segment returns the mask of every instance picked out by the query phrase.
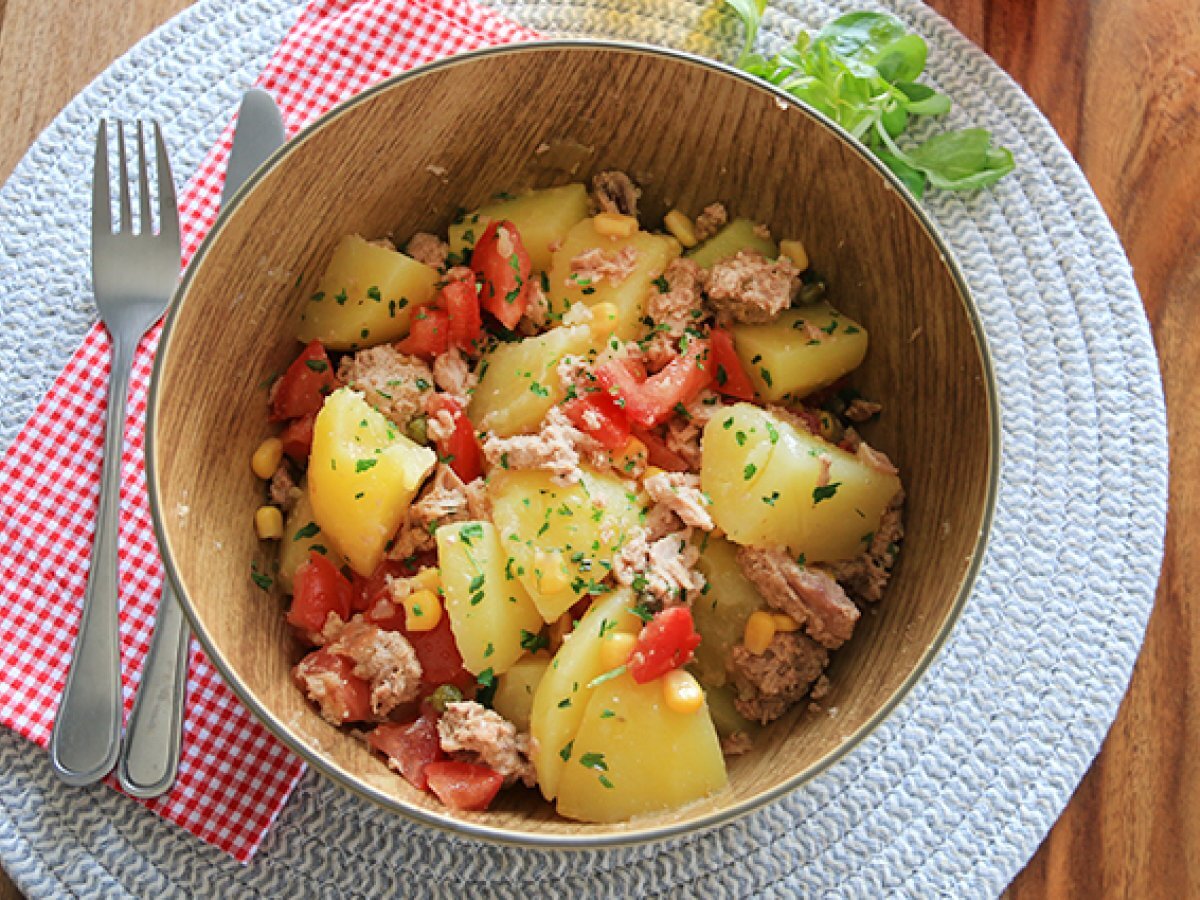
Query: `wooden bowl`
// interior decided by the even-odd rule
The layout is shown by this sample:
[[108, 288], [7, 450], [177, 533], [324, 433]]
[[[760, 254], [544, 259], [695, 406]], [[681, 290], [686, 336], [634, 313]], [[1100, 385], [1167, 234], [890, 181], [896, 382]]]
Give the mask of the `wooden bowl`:
[[[992, 374], [981, 330], [964, 282], [928, 218], [873, 157], [821, 117], [726, 66], [667, 50], [597, 42], [548, 42], [465, 54], [395, 77], [339, 106], [289, 143], [221, 216], [191, 265], [163, 334], [150, 395], [148, 462], [151, 499], [166, 562], [198, 640], [239, 697], [279, 738], [332, 780], [408, 817], [470, 835], [529, 846], [594, 847], [665, 837], [730, 820], [799, 787], [845, 754], [884, 719], [927, 668], [966, 602], [983, 550], [994, 502], [999, 436]], [[506, 791], [488, 813], [454, 813], [412, 788], [354, 738], [326, 724], [293, 685], [288, 671], [303, 652], [283, 622], [284, 597], [258, 589], [250, 579], [252, 562], [268, 570], [276, 548], [258, 543], [250, 522], [264, 490], [249, 468], [250, 453], [268, 434], [265, 385], [295, 356], [298, 312], [340, 237], [444, 232], [459, 206], [470, 208], [502, 190], [579, 180], [611, 167], [629, 172], [643, 185], [645, 221], [655, 222], [671, 205], [694, 211], [719, 198], [736, 214], [768, 223], [776, 235], [799, 236], [830, 286], [832, 302], [868, 327], [872, 347], [854, 383], [886, 405], [884, 415], [865, 432], [899, 464], [908, 494], [906, 539], [887, 597], [862, 619], [853, 640], [835, 655], [825, 713], [799, 708], [766, 730], [751, 754], [730, 759], [728, 789], [686, 809], [608, 826], [562, 820], [534, 791]]]

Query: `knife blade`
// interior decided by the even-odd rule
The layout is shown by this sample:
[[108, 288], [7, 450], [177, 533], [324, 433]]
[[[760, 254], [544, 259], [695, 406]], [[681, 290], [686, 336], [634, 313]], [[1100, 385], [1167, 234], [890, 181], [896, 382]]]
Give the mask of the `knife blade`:
[[285, 131], [280, 111], [271, 95], [261, 88], [251, 88], [244, 95], [239, 111], [233, 143], [227, 164], [226, 177], [221, 200], [221, 208], [227, 206], [239, 189], [260, 165], [285, 142]]
[[[150, 798], [167, 793], [174, 783], [178, 770], [188, 667], [189, 629], [168, 575], [164, 580], [152, 638], [135, 701], [129, 719], [118, 765], [118, 780], [125, 791], [135, 797]], [[269, 93], [253, 87], [244, 96], [240, 107], [227, 169], [221, 204], [224, 208], [253, 172], [285, 142], [285, 132], [279, 110]]]

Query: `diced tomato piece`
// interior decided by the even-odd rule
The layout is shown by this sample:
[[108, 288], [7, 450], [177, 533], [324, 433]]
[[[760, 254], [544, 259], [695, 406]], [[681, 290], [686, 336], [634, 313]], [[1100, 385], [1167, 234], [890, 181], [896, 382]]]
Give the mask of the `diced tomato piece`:
[[294, 419], [288, 423], [280, 434], [283, 452], [290, 458], [299, 464], [306, 464], [310, 455], [316, 414], [314, 413]]
[[597, 379], [623, 406], [624, 411], [631, 422], [646, 428], [653, 427], [669, 418], [677, 405], [686, 404], [712, 381], [711, 363], [708, 358], [709, 345], [705, 339], [689, 339], [686, 350], [657, 373], [640, 381], [631, 369], [620, 361], [613, 361], [600, 366], [596, 372]]
[[529, 255], [515, 226], [510, 221], [492, 221], [475, 244], [471, 259], [471, 266], [480, 280], [479, 304], [509, 330], [514, 329], [525, 311], [529, 301], [532, 269]]
[[332, 716], [342, 723], [364, 721], [369, 721], [373, 714], [370, 699], [370, 688], [366, 681], [353, 674], [354, 662], [322, 648], [309, 654], [293, 669], [293, 680], [307, 696], [310, 680], [316, 675], [315, 682], [322, 687], [319, 702], [323, 712]]
[[641, 429], [633, 429], [633, 435], [643, 442], [647, 448], [648, 454], [647, 464], [672, 472], [687, 472], [691, 469], [685, 459], [667, 446], [661, 437], [652, 431]]
[[354, 589], [352, 608], [354, 612], [368, 611], [375, 601], [388, 595], [388, 578], [400, 578], [415, 574], [418, 569], [413, 568], [407, 561], [395, 560], [384, 558], [370, 576], [352, 575], [352, 582]]
[[287, 617], [289, 623], [304, 632], [321, 632], [330, 613], [335, 613], [344, 621], [349, 619], [354, 593], [352, 585], [324, 555], [314, 550], [309, 553], [309, 560], [298, 567], [293, 580], [294, 593], [292, 605]]
[[437, 300], [437, 305], [449, 314], [450, 344], [469, 354], [477, 354], [483, 335], [483, 324], [480, 309], [480, 302], [473, 284], [461, 281], [453, 281], [442, 287]]
[[447, 615], [443, 615], [437, 626], [432, 630], [424, 632], [403, 632], [415, 651], [422, 668], [421, 694], [426, 694], [443, 684], [451, 684], [466, 692], [475, 685], [475, 677], [465, 669]]
[[390, 723], [381, 724], [366, 736], [368, 744], [388, 757], [406, 780], [416, 788], [423, 791], [429, 789], [425, 771], [429, 764], [445, 759], [445, 755], [440, 746], [436, 716], [424, 714], [408, 724]]
[[689, 662], [702, 637], [695, 631], [691, 610], [685, 606], [676, 606], [660, 611], [642, 629], [628, 663], [628, 670], [635, 681], [639, 683], [649, 682]]
[[503, 784], [503, 777], [490, 767], [473, 763], [454, 761], [431, 762], [425, 766], [424, 772], [429, 788], [444, 804], [452, 809], [477, 811], [486, 809], [495, 797]]
[[619, 450], [626, 444], [630, 435], [630, 425], [627, 417], [612, 395], [604, 392], [597, 392], [578, 397], [563, 404], [563, 411], [579, 429], [595, 439], [609, 450]]
[[270, 395], [270, 420], [277, 421], [300, 417], [318, 412], [326, 396], [336, 385], [336, 379], [331, 362], [321, 342], [316, 339], [307, 345], [272, 387]]
[[482, 452], [473, 427], [460, 401], [451, 395], [437, 393], [432, 396], [429, 402], [428, 410], [432, 416], [443, 410], [449, 413], [454, 422], [454, 430], [447, 440], [438, 443], [438, 453], [464, 482], [469, 483], [483, 474], [483, 459]]
[[403, 353], [425, 357], [431, 359], [447, 351], [450, 345], [450, 334], [449, 315], [445, 310], [438, 308], [423, 307], [413, 315], [409, 335], [396, 344], [397, 349]]
[[711, 363], [716, 390], [724, 395], [747, 401], [755, 400], [755, 392], [752, 382], [746, 373], [735, 349], [732, 335], [724, 329], [714, 328], [710, 331]]

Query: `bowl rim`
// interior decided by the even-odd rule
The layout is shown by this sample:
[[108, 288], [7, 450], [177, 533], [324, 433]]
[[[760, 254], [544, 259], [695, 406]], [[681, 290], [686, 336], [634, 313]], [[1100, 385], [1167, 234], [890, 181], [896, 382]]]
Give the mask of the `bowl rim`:
[[158, 481], [156, 422], [166, 353], [156, 353], [150, 380], [146, 418], [145, 471], [153, 525], [163, 565], [191, 627], [206, 656], [236, 696], [277, 739], [333, 783], [406, 818], [459, 837], [469, 837], [503, 845], [546, 850], [598, 850], [649, 843], [704, 832], [739, 819], [801, 788], [846, 758], [891, 715], [924, 676], [947, 643], [973, 591], [985, 554], [997, 506], [1002, 443], [1001, 413], [992, 354], [975, 299], [957, 261], [932, 218], [900, 180], [876, 156], [832, 119], [778, 88], [727, 63], [685, 51], [640, 42], [591, 38], [555, 38], [479, 48], [426, 63], [386, 78], [333, 106], [276, 149], [219, 210], [217, 217], [193, 255], [175, 291], [160, 334], [159, 348], [167, 345], [195, 271], [232, 214], [248, 194], [296, 148], [347, 111], [398, 85], [445, 68], [493, 56], [556, 50], [584, 50], [650, 55], [705, 68], [737, 79], [818, 122], [875, 170], [901, 198], [937, 249], [958, 290], [974, 339], [983, 374], [988, 430], [986, 488], [976, 541], [953, 602], [939, 629], [910, 672], [867, 720], [818, 760], [785, 781], [738, 803], [686, 820], [632, 828], [622, 832], [577, 833], [526, 832], [455, 818], [451, 813], [428, 810], [399, 800], [347, 775], [292, 735], [283, 722], [260, 702], [227, 664], [203, 625], [171, 557]]

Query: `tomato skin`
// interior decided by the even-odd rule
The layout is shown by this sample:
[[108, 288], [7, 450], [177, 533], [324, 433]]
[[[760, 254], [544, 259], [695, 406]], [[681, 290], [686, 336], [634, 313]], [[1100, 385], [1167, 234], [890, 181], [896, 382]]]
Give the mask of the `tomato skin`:
[[327, 687], [324, 709], [338, 713], [342, 723], [365, 721], [371, 721], [373, 714], [370, 701], [370, 688], [366, 681], [352, 674], [355, 663], [322, 647], [310, 653], [293, 670], [293, 680], [302, 691], [306, 691], [305, 676], [333, 674], [337, 680], [337, 689], [328, 690], [330, 681], [327, 677], [321, 679]]
[[483, 337], [483, 324], [480, 309], [480, 302], [473, 284], [461, 281], [453, 281], [443, 286], [437, 300], [437, 305], [446, 311], [449, 317], [449, 336], [450, 344], [471, 355], [477, 354]]
[[427, 764], [424, 771], [430, 789], [444, 804], [452, 809], [466, 811], [486, 810], [503, 785], [503, 777], [489, 767], [472, 763], [453, 761], [440, 761]]
[[431, 416], [436, 416], [441, 410], [449, 413], [454, 422], [454, 430], [448, 439], [438, 443], [438, 455], [443, 460], [449, 460], [449, 465], [464, 483], [469, 483], [483, 474], [483, 458], [481, 449], [472, 425], [460, 401], [451, 395], [436, 393], [429, 399], [428, 411]]
[[[437, 626], [432, 630], [424, 632], [403, 632], [415, 651], [422, 668], [421, 694], [426, 695], [442, 684], [452, 684], [468, 695], [475, 685], [475, 676], [465, 669], [450, 624], [448, 615], [443, 615]], [[403, 617], [402, 607], [399, 614]]]
[[755, 389], [736, 352], [732, 335], [727, 330], [714, 327], [710, 331], [711, 359], [715, 388], [721, 394], [745, 401], [753, 401], [755, 397]]
[[409, 335], [395, 345], [399, 352], [431, 359], [447, 351], [450, 345], [450, 323], [449, 314], [443, 309], [427, 306], [417, 311], [413, 316]]
[[344, 621], [349, 620], [355, 592], [351, 584], [323, 554], [312, 549], [308, 561], [299, 566], [293, 580], [294, 594], [291, 608], [286, 617], [287, 622], [304, 632], [319, 633], [324, 627], [330, 613], [335, 613]]
[[648, 465], [657, 467], [669, 472], [689, 472], [690, 468], [686, 460], [674, 451], [670, 449], [659, 435], [652, 431], [634, 428], [632, 433], [647, 447], [648, 455], [647, 461]]
[[324, 347], [319, 340], [314, 340], [307, 345], [272, 387], [270, 395], [270, 421], [279, 421], [301, 417], [318, 412], [327, 393], [336, 387], [337, 381], [330, 361]]
[[529, 255], [516, 228], [511, 222], [498, 220], [490, 223], [476, 243], [471, 258], [471, 267], [480, 282], [479, 302], [482, 307], [490, 313], [508, 330], [514, 329], [529, 304], [532, 268]]
[[[627, 417], [612, 395], [604, 392], [597, 392], [573, 399], [563, 404], [562, 409], [569, 419], [582, 431], [595, 439], [607, 449], [615, 451], [625, 446], [630, 435], [630, 425]], [[588, 421], [594, 417], [599, 418], [599, 427], [593, 427]]]
[[686, 350], [660, 371], [641, 380], [634, 369], [620, 361], [612, 361], [598, 368], [596, 372], [597, 379], [619, 402], [631, 423], [648, 429], [668, 419], [679, 404], [686, 404], [712, 381], [711, 365], [708, 359], [709, 344], [705, 339], [689, 339]]
[[642, 629], [628, 662], [628, 671], [637, 683], [646, 683], [660, 677], [690, 661], [702, 637], [695, 631], [691, 610], [684, 605], [665, 609], [656, 614]]
[[316, 414], [312, 413], [292, 420], [287, 424], [279, 435], [284, 453], [295, 462], [302, 465], [306, 464], [311, 451]]
[[445, 754], [440, 745], [436, 716], [426, 713], [406, 724], [392, 723], [383, 723], [366, 735], [366, 739], [369, 745], [389, 758], [405, 779], [417, 789], [424, 791], [429, 789], [426, 771], [428, 765], [445, 759]]

